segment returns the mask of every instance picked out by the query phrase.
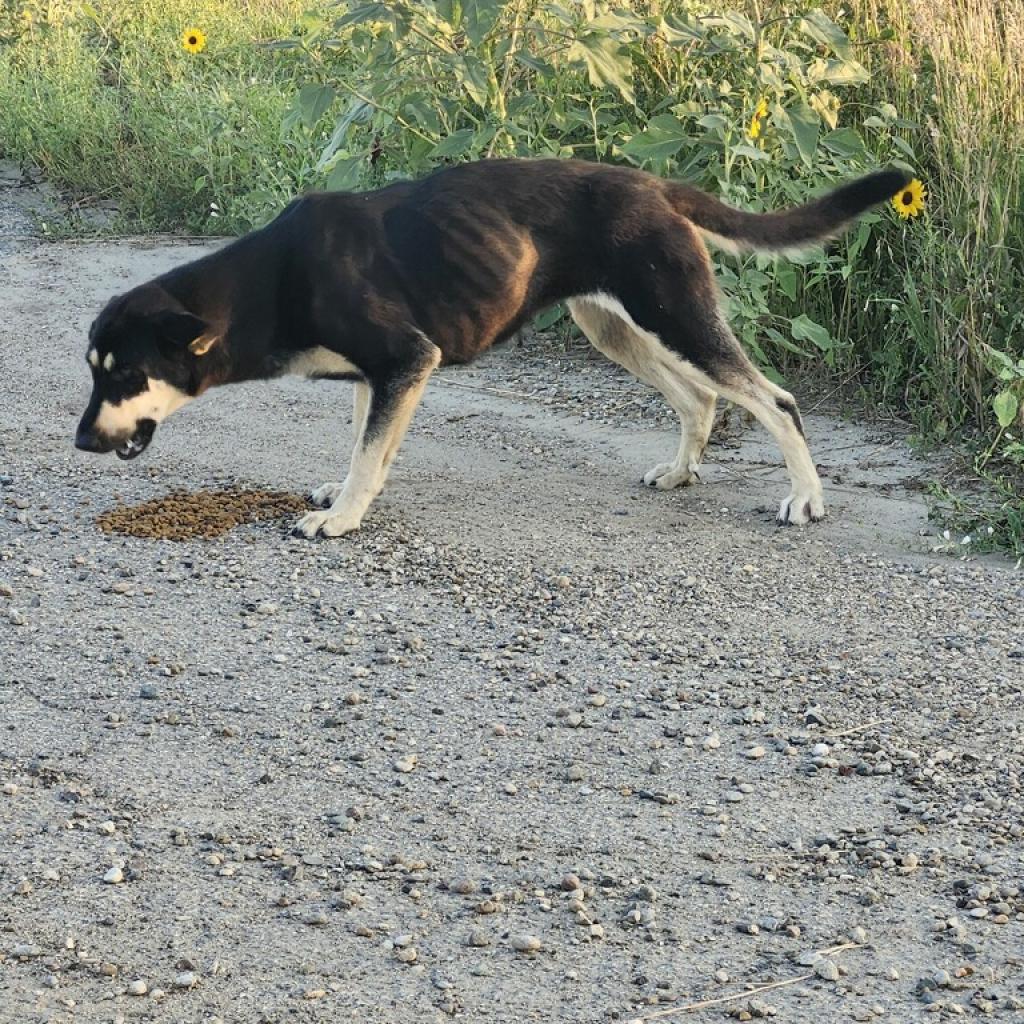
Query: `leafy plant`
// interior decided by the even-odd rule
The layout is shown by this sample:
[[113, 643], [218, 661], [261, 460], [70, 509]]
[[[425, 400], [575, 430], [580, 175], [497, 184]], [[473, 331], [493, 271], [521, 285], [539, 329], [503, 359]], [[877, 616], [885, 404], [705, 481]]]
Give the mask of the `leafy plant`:
[[[714, 190], [726, 200], [754, 210], [805, 201], [810, 193], [876, 164], [862, 133], [868, 130], [876, 147], [913, 158], [913, 151], [894, 130], [902, 124], [893, 110], [844, 110], [839, 95], [869, 79], [845, 32], [820, 10], [756, 21], [738, 12], [700, 16], [682, 5], [635, 4], [631, 11], [604, 0], [569, 3], [553, 0], [354, 0], [336, 5], [334, 16], [307, 21], [304, 36], [279, 45], [300, 49], [308, 58], [311, 79], [298, 93], [283, 130], [304, 136], [314, 148], [311, 161], [326, 188], [352, 188], [424, 171], [451, 161], [504, 155], [580, 157], [633, 164], [663, 176], [680, 176]], [[788, 261], [756, 256], [738, 262], [721, 260], [728, 312], [744, 342], [767, 370], [783, 358], [813, 356], [833, 367], [839, 363], [840, 341], [799, 306], [805, 289], [841, 287], [858, 272], [858, 262], [883, 219], [875, 215], [862, 223], [854, 240], [837, 253]]]

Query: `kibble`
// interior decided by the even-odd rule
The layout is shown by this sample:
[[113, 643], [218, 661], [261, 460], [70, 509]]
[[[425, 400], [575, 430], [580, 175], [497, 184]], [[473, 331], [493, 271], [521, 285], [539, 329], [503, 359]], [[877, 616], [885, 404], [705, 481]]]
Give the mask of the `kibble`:
[[233, 489], [201, 490], [193, 493], [177, 492], [133, 506], [116, 506], [97, 517], [96, 524], [106, 533], [119, 533], [142, 538], [177, 541], [216, 538], [245, 523], [284, 518], [307, 510], [309, 505], [303, 497], [282, 492]]

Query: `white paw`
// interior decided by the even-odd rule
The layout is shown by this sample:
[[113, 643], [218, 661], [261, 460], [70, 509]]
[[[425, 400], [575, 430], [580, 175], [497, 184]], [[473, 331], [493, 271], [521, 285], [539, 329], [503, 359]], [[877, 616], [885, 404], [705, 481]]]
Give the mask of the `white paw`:
[[685, 466], [677, 462], [659, 464], [644, 475], [643, 481], [646, 485], [665, 490], [694, 483], [700, 480], [699, 472], [700, 468], [699, 463], [691, 462]]
[[316, 507], [323, 508], [329, 508], [339, 496], [343, 488], [343, 483], [339, 482], [328, 482], [320, 486], [313, 491], [310, 496], [312, 502]]
[[825, 514], [824, 503], [821, 493], [801, 494], [794, 491], [781, 503], [777, 518], [778, 523], [786, 525], [801, 525], [820, 520]]
[[357, 530], [361, 521], [350, 514], [343, 513], [333, 513], [329, 509], [325, 511], [307, 513], [293, 526], [292, 533], [314, 540], [317, 536], [330, 537], [338, 537]]

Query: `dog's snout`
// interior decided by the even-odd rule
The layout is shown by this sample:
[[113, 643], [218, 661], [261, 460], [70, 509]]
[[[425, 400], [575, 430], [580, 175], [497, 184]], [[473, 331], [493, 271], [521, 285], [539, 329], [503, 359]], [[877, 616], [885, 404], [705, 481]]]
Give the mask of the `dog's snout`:
[[80, 426], [76, 432], [75, 443], [76, 448], [83, 451], [95, 453], [104, 453], [110, 451], [112, 446], [98, 435], [93, 429], [88, 428], [84, 428]]

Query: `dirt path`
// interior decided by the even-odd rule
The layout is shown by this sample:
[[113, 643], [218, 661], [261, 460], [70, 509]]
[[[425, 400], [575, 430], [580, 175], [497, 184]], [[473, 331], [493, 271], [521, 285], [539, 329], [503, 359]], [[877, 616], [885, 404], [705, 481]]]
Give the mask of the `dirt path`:
[[[21, 240], [0, 250], [0, 843], [0, 1021], [333, 1022], [408, 1024], [458, 1019], [489, 1024], [623, 1022], [701, 999], [743, 997], [673, 1019], [722, 1020], [729, 1011], [803, 1022], [929, 1019], [932, 1008], [1018, 1020], [1024, 1003], [1024, 799], [1021, 792], [1024, 674], [1021, 576], [1004, 565], [935, 557], [916, 483], [926, 471], [894, 437], [810, 415], [811, 448], [823, 468], [830, 518], [811, 530], [778, 530], [771, 515], [787, 485], [775, 449], [759, 429], [734, 424], [712, 444], [703, 486], [664, 495], [638, 485], [643, 470], [675, 451], [675, 427], [657, 397], [589, 353], [506, 348], [468, 369], [443, 371], [431, 386], [385, 492], [357, 536], [317, 545], [288, 537], [280, 523], [241, 528], [221, 541], [176, 544], [102, 535], [93, 518], [114, 504], [231, 480], [302, 492], [342, 472], [350, 442], [348, 385], [289, 380], [213, 393], [163, 425], [145, 457], [131, 464], [76, 454], [70, 440], [87, 394], [84, 330], [108, 295], [198, 252], [201, 246], [155, 242], [46, 245]], [[796, 984], [748, 997], [744, 986], [807, 976]], [[815, 963], [807, 953], [850, 941], [857, 946]]]

